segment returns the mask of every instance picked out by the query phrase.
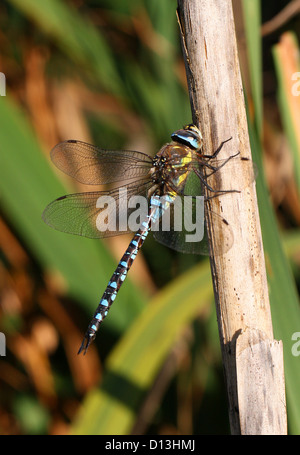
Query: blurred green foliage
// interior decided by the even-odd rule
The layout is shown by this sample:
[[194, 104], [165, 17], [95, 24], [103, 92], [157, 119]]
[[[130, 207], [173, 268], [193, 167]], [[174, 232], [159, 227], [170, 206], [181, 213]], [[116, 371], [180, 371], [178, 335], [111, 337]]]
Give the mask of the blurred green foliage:
[[[106, 244], [54, 232], [42, 223], [41, 214], [47, 203], [70, 190], [71, 183], [54, 170], [48, 159], [48, 150], [66, 134], [66, 126], [62, 132], [56, 97], [63, 98], [71, 82], [74, 91], [64, 104], [69, 103], [67, 114], [71, 134], [77, 111], [94, 144], [109, 148], [141, 144], [140, 150], [153, 155], [170, 138], [170, 133], [192, 120], [173, 0], [117, 0], [63, 1], [5, 0], [0, 7], [0, 69], [7, 77], [7, 97], [0, 99], [0, 212], [6, 228], [0, 225], [1, 291], [1, 331], [17, 314], [19, 322], [7, 332], [8, 355], [0, 368], [2, 387], [0, 433], [83, 433], [126, 434], [133, 430], [158, 434], [229, 433], [226, 401], [209, 269], [208, 261], [175, 253], [147, 238], [143, 250], [153, 281], [160, 290], [146, 306], [151, 291], [147, 284], [135, 285], [129, 276], [96, 340], [99, 356], [94, 350], [84, 358], [76, 358], [78, 342], [117, 262]], [[281, 30], [263, 42], [260, 37], [260, 18], [272, 17], [276, 12], [273, 2], [264, 2], [262, 14], [260, 2], [244, 0], [244, 24], [247, 41], [251, 93], [246, 92], [251, 110], [249, 128], [255, 159], [259, 168], [258, 195], [266, 253], [275, 336], [284, 341], [289, 423], [291, 433], [300, 433], [299, 398], [296, 393], [300, 375], [296, 357], [291, 356], [292, 335], [300, 326], [297, 286], [283, 251], [264, 177], [262, 151], [262, 131], [271, 124], [271, 140], [282, 128], [262, 107], [266, 96], [263, 89], [262, 54], [264, 70], [274, 80], [274, 88], [266, 101], [279, 115], [289, 111], [276, 103], [276, 78], [271, 61], [271, 46], [277, 42]], [[43, 351], [34, 337], [37, 323], [43, 316], [57, 328], [60, 340], [53, 350]], [[275, 205], [288, 244], [290, 228], [294, 226], [293, 239], [298, 237], [297, 207], [292, 212], [282, 193], [279, 205]], [[156, 405], [139, 415], [140, 408], [148, 394]], [[291, 268], [299, 281], [298, 264], [294, 259]], [[295, 241], [289, 255], [300, 249]], [[296, 21], [290, 24], [297, 33], [300, 29]], [[49, 380], [49, 389], [40, 386]], [[102, 388], [96, 386], [101, 376]], [[3, 236], [9, 229], [11, 237]]]

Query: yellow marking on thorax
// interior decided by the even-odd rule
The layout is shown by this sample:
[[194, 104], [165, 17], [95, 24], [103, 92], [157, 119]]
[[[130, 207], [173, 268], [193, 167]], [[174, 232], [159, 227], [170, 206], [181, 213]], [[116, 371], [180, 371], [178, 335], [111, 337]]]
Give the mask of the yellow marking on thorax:
[[[192, 160], [192, 155], [191, 151], [187, 151], [189, 152], [181, 159], [181, 162], [175, 165], [173, 165], [173, 168], [177, 168], [179, 169], [186, 166], [190, 164]], [[179, 187], [187, 178], [188, 174], [187, 172], [181, 175], [177, 178], [177, 183]]]

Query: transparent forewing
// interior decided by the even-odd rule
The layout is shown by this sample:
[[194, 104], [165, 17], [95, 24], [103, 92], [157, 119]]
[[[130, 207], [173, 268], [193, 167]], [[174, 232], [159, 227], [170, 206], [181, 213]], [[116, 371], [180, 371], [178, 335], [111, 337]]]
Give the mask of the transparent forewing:
[[148, 204], [147, 195], [152, 183], [147, 180], [143, 182], [139, 181], [138, 186], [135, 182], [123, 187], [117, 188], [109, 192], [102, 191], [71, 194], [61, 197], [50, 203], [46, 208], [42, 216], [44, 221], [51, 227], [57, 230], [90, 238], [101, 238], [124, 234], [130, 232], [137, 230], [144, 216], [145, 219], [148, 211]]
[[51, 152], [51, 158], [53, 162], [60, 170], [74, 178], [81, 183], [95, 185], [104, 184], [145, 177], [148, 173], [152, 165], [152, 158], [149, 156], [140, 152], [132, 151], [105, 150], [84, 142], [73, 140], [69, 140], [60, 143], [53, 148]]
[[[182, 225], [178, 220], [179, 213], [177, 212], [178, 206], [172, 204], [164, 210], [161, 218], [151, 227], [155, 239], [166, 246], [182, 253], [209, 255], [209, 246], [206, 219], [205, 213], [208, 209], [207, 202], [204, 202], [204, 212], [193, 197], [189, 198], [189, 208], [184, 197], [181, 197], [181, 213]], [[210, 210], [210, 219], [219, 234], [215, 241], [217, 254], [223, 254], [230, 249], [233, 244], [234, 238], [232, 230], [230, 226], [225, 219]], [[170, 224], [168, 227], [168, 219], [170, 219]], [[164, 224], [163, 224], [163, 217], [165, 217]], [[194, 226], [193, 230], [190, 229]]]

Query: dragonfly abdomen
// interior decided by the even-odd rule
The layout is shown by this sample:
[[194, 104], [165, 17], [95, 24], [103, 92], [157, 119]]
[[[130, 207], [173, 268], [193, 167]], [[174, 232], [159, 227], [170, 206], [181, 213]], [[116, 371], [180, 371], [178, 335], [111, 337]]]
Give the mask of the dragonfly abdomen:
[[115, 271], [112, 276], [89, 325], [83, 341], [78, 352], [79, 355], [83, 350], [85, 354], [88, 347], [95, 337], [100, 325], [108, 314], [109, 309], [114, 301], [119, 290], [126, 277], [139, 250], [143, 244], [150, 230], [151, 217], [148, 214], [147, 221], [142, 222], [142, 227], [137, 231], [130, 243], [126, 251], [122, 257]]

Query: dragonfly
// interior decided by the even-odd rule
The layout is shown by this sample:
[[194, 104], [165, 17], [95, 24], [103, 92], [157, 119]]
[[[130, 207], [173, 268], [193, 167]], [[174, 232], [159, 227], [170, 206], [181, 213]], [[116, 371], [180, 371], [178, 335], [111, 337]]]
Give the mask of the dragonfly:
[[[249, 184], [253, 179], [252, 161], [241, 157], [239, 152], [222, 160], [217, 157], [223, 147], [231, 138], [222, 142], [213, 155], [203, 154], [203, 139], [200, 130], [193, 124], [189, 124], [171, 134], [171, 142], [165, 144], [154, 157], [137, 151], [119, 150], [106, 150], [78, 140], [67, 140], [56, 145], [50, 153], [52, 162], [62, 171], [82, 183], [89, 185], [110, 185], [122, 182], [122, 185], [101, 191], [83, 192], [62, 196], [50, 203], [44, 210], [42, 218], [49, 226], [57, 230], [90, 238], [101, 238], [133, 232], [121, 217], [135, 216], [136, 207], [131, 204], [132, 197], [142, 197], [147, 206], [137, 222], [138, 227], [128, 247], [111, 277], [88, 327], [78, 352], [85, 354], [107, 314], [113, 302], [150, 230], [157, 241], [179, 252], [199, 254], [209, 254], [209, 246], [205, 228], [203, 241], [185, 242], [187, 231], [184, 225], [179, 230], [171, 226], [167, 229], [162, 229], [158, 224], [166, 213], [174, 217], [173, 201], [189, 196], [192, 200], [191, 211], [196, 210], [196, 195], [204, 195], [204, 210], [209, 210], [207, 202], [216, 195], [239, 191], [233, 188], [223, 189], [221, 180], [214, 178], [223, 166], [241, 165], [249, 167]], [[233, 234], [228, 221], [216, 214], [210, 211], [210, 219], [222, 229], [222, 238], [218, 246], [221, 252], [228, 250], [233, 242]]]

